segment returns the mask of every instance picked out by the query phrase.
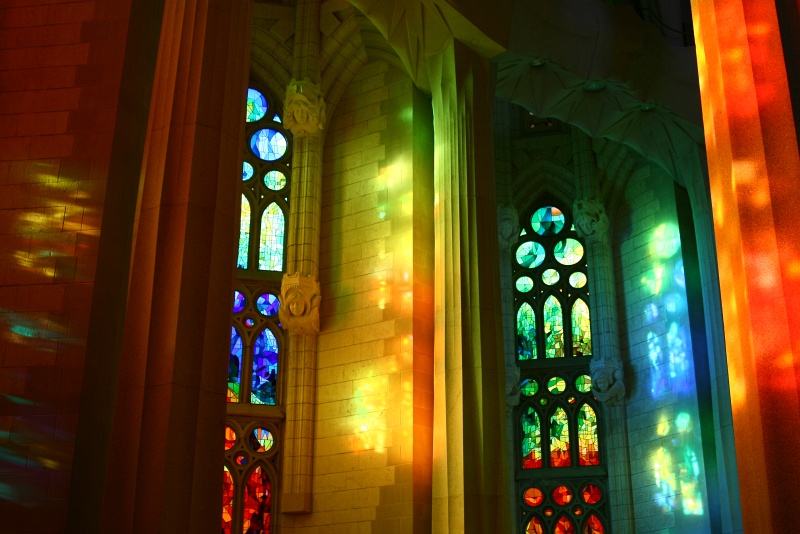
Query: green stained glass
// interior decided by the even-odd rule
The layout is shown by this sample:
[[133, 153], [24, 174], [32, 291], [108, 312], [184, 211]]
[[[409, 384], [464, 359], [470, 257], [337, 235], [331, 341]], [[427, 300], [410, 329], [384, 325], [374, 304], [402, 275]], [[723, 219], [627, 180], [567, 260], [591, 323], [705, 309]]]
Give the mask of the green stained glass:
[[550, 419], [550, 467], [566, 467], [571, 465], [569, 439], [569, 424], [566, 412], [561, 407], [557, 407]]
[[564, 379], [560, 377], [554, 376], [556, 377], [551, 377], [548, 381], [547, 387], [549, 392], [556, 395], [560, 394], [564, 392], [566, 388], [566, 383]]
[[546, 269], [542, 274], [542, 281], [547, 285], [553, 285], [557, 283], [560, 279], [560, 275], [558, 271], [554, 269]]
[[281, 172], [277, 170], [271, 170], [265, 174], [264, 182], [267, 187], [272, 190], [278, 191], [284, 188], [287, 181], [285, 175]]
[[516, 283], [516, 287], [519, 292], [525, 293], [529, 292], [533, 287], [533, 281], [529, 276], [524, 276], [517, 279]]
[[533, 396], [537, 393], [538, 389], [538, 384], [536, 380], [532, 379], [526, 379], [521, 382], [520, 387], [520, 391], [522, 395], [527, 396]]
[[266, 99], [262, 93], [253, 88], [249, 88], [247, 96], [246, 122], [254, 122], [259, 120], [265, 116], [268, 108], [268, 104]]
[[592, 348], [589, 309], [585, 302], [581, 299], [577, 299], [573, 305], [572, 310], [572, 332], [573, 356], [583, 356], [592, 354]]
[[273, 121], [278, 123], [282, 123], [282, 121], [278, 114], [275, 114], [273, 118]]
[[554, 249], [554, 255], [556, 260], [563, 265], [573, 265], [580, 261], [583, 257], [584, 253], [583, 245], [578, 241], [572, 238], [568, 238], [558, 242]]
[[254, 170], [253, 166], [249, 163], [245, 161], [244, 163], [243, 161], [243, 170], [242, 181], [246, 181], [252, 178], [254, 174]]
[[259, 253], [259, 270], [282, 271], [283, 263], [283, 252], [284, 232], [285, 222], [283, 213], [281, 209], [277, 204], [273, 202], [264, 211], [261, 218], [260, 240]]
[[581, 272], [575, 272], [570, 275], [569, 279], [569, 283], [571, 287], [577, 288], [581, 288], [585, 286], [587, 282], [587, 278], [585, 274]]
[[248, 267], [248, 258], [251, 221], [251, 210], [249, 200], [242, 194], [240, 220], [240, 231], [238, 247], [237, 267], [245, 269]]
[[564, 356], [564, 343], [563, 318], [561, 305], [556, 297], [551, 295], [544, 303], [544, 314], [545, 358], [556, 358]]
[[542, 467], [541, 434], [541, 428], [538, 414], [534, 408], [529, 407], [526, 413], [521, 414], [522, 436], [522, 441], [521, 445], [522, 453], [522, 469], [538, 468]]
[[535, 211], [531, 218], [531, 224], [532, 228], [537, 234], [545, 236], [548, 235], [554, 235], [561, 231], [565, 223], [565, 218], [563, 212], [558, 208], [551, 206], [546, 206]]
[[579, 465], [599, 465], [599, 450], [597, 420], [595, 410], [588, 404], [584, 404], [578, 412], [577, 423], [578, 428], [579, 460]]
[[576, 379], [575, 384], [577, 390], [582, 393], [587, 393], [591, 390], [592, 382], [590, 375], [581, 375]]
[[285, 136], [280, 132], [273, 129], [268, 128], [259, 130], [252, 135], [250, 142], [250, 146], [254, 154], [263, 160], [270, 161], [277, 160], [285, 154], [287, 150], [287, 141]]
[[517, 356], [519, 360], [529, 360], [537, 358], [536, 334], [535, 315], [533, 308], [527, 303], [522, 303], [519, 308], [517, 314]]
[[519, 265], [525, 268], [533, 268], [538, 266], [544, 261], [545, 255], [545, 250], [543, 246], [538, 243], [532, 241], [528, 241], [519, 246], [516, 252], [516, 258]]
[[231, 326], [231, 338], [229, 360], [229, 367], [227, 385], [227, 402], [239, 402], [240, 394], [241, 372], [241, 365], [243, 350], [243, 343], [242, 338], [237, 329]]
[[522, 236], [527, 235], [527, 233], [525, 229], [522, 229], [519, 235]]

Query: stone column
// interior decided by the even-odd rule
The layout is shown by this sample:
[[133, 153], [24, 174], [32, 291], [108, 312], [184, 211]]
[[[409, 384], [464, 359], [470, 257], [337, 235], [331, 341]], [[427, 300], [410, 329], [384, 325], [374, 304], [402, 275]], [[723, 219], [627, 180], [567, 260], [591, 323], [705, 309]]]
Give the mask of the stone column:
[[611, 519], [614, 531], [621, 534], [634, 532], [625, 402], [625, 391], [623, 367], [620, 356], [617, 305], [609, 223], [600, 192], [591, 140], [584, 132], [572, 127], [573, 158], [576, 176], [576, 200], [573, 206], [573, 214], [576, 230], [585, 241], [590, 284], [591, 331], [593, 356], [590, 365], [594, 395], [603, 404], [605, 417], [603, 445], [606, 449], [605, 457], [607, 461]]
[[[100, 254], [115, 257], [100, 266], [113, 274], [112, 292], [96, 291], [91, 322], [68, 528], [69, 532], [217, 532], [219, 528], [225, 409], [225, 383], [235, 242], [243, 134], [242, 117], [248, 73], [252, 1], [246, 0], [179, 0], [164, 6], [160, 37], [150, 44], [157, 53], [153, 94], [136, 94], [139, 100], [151, 102], [140, 182], [110, 185], [115, 191], [106, 205]], [[123, 300], [127, 315], [106, 314], [106, 305], [118, 306], [117, 297]], [[118, 120], [117, 130], [124, 130], [139, 121]], [[128, 144], [113, 149], [127, 155]], [[119, 164], [138, 164], [122, 156]], [[152, 26], [143, 25], [135, 30], [152, 31]], [[119, 250], [119, 242], [128, 244], [127, 250]]]
[[508, 467], [504, 453], [506, 445], [504, 418], [504, 364], [500, 318], [501, 309], [499, 283], [492, 141], [493, 80], [488, 62], [457, 42], [450, 42], [443, 51], [428, 59], [433, 101], [435, 144], [435, 290], [433, 532], [508, 532], [506, 490]]
[[284, 111], [284, 124], [293, 134], [292, 181], [288, 230], [286, 272], [282, 281], [280, 316], [282, 327], [288, 332], [287, 355], [284, 361], [286, 391], [285, 402], [286, 413], [281, 492], [282, 496], [281, 510], [285, 513], [311, 513], [312, 474], [316, 371], [317, 335], [319, 331], [319, 259], [322, 177], [322, 130], [325, 119], [325, 105], [319, 85], [319, 0], [298, 0], [296, 10], [293, 77], [286, 92]]

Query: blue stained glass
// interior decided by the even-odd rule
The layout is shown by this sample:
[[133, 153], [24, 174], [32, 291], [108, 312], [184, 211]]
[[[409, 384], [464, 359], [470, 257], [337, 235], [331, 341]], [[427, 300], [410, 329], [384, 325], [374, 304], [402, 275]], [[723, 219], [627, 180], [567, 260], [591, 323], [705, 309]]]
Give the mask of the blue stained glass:
[[275, 114], [273, 118], [273, 121], [278, 123], [282, 123], [282, 121], [278, 114]]
[[273, 316], [278, 313], [279, 301], [276, 295], [269, 293], [265, 293], [258, 298], [256, 304], [258, 311], [262, 314], [268, 316]]
[[238, 290], [234, 292], [234, 298], [233, 313], [238, 313], [244, 310], [246, 300], [244, 295]]
[[228, 381], [227, 402], [239, 402], [240, 398], [240, 388], [241, 366], [243, 345], [241, 336], [235, 327], [231, 327], [231, 343], [229, 360]]
[[258, 404], [275, 405], [277, 400], [276, 390], [278, 361], [278, 347], [277, 340], [272, 332], [267, 328], [256, 338], [253, 351], [251, 403]]
[[249, 163], [245, 161], [244, 163], [243, 161], [243, 170], [242, 181], [246, 181], [252, 178], [254, 174], [254, 170], [253, 166]]
[[255, 155], [264, 160], [269, 161], [273, 161], [279, 159], [286, 153], [287, 147], [287, 142], [286, 138], [280, 131], [267, 128], [256, 131], [252, 136], [250, 142], [250, 146]]
[[237, 267], [246, 269], [248, 266], [248, 259], [251, 219], [251, 213], [250, 204], [247, 198], [242, 194], [240, 221], [240, 231], [238, 247], [237, 263]]
[[517, 317], [517, 356], [519, 360], [529, 360], [537, 358], [536, 334], [536, 329], [535, 314], [533, 308], [527, 303], [522, 303], [518, 310]]
[[264, 95], [255, 89], [249, 87], [247, 96], [246, 117], [246, 122], [254, 122], [259, 120], [265, 116], [268, 108], [268, 104]]

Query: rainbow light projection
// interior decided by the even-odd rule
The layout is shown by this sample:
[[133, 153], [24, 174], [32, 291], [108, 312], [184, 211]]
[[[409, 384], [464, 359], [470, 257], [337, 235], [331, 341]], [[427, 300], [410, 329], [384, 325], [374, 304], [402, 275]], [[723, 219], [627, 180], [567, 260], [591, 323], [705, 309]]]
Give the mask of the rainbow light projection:
[[647, 297], [642, 313], [647, 330], [645, 339], [650, 367], [648, 390], [653, 403], [657, 406], [658, 422], [649, 457], [655, 489], [652, 498], [663, 514], [675, 514], [675, 528], [688, 529], [708, 524], [695, 522], [690, 518], [705, 515], [705, 481], [703, 475], [702, 460], [697, 453], [702, 447], [699, 426], [694, 422], [699, 420], [691, 340], [680, 235], [677, 225], [666, 222], [656, 227], [651, 236], [649, 253], [652, 264], [641, 279], [641, 285]]

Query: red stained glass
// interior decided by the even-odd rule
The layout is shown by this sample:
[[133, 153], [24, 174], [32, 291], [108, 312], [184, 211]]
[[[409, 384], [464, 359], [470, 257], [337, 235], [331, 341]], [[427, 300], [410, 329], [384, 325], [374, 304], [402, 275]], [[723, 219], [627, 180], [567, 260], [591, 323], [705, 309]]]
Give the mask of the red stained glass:
[[524, 494], [524, 499], [527, 504], [534, 507], [540, 505], [543, 501], [544, 497], [543, 493], [540, 489], [536, 488], [528, 488]]
[[595, 514], [591, 514], [588, 518], [584, 528], [584, 534], [606, 534], [602, 523], [599, 518]]
[[568, 487], [564, 486], [558, 486], [553, 492], [553, 496], [554, 500], [558, 505], [563, 506], [569, 504], [571, 501], [573, 496], [572, 492]]
[[257, 466], [250, 474], [244, 489], [244, 517], [243, 532], [246, 534], [268, 534], [270, 530], [271, 516], [270, 512], [271, 506], [272, 490], [270, 481], [266, 471], [263, 467]]
[[593, 504], [597, 503], [601, 499], [602, 495], [600, 488], [592, 484], [589, 484], [583, 488], [582, 493], [583, 500], [588, 504]]
[[581, 515], [582, 513], [582, 509], [580, 506], [576, 506], [573, 510], [573, 513], [576, 515]]
[[545, 516], [549, 517], [553, 515], [553, 509], [550, 507], [546, 507], [544, 510], [544, 512]]
[[534, 516], [531, 519], [526, 529], [526, 534], [544, 534], [544, 529], [542, 523], [538, 518]]
[[236, 437], [235, 431], [230, 427], [226, 425], [225, 434], [225, 450], [229, 450], [235, 445]]
[[579, 411], [577, 419], [578, 426], [579, 458], [580, 465], [600, 465], [599, 452], [599, 444], [597, 426], [597, 418], [595, 412], [591, 406], [584, 404]]
[[223, 476], [223, 489], [222, 512], [222, 534], [232, 534], [232, 525], [234, 486], [233, 478], [227, 468], [228, 467], [224, 467]]
[[571, 520], [567, 517], [563, 515], [557, 520], [554, 529], [554, 534], [575, 534], [575, 529], [574, 525]]

